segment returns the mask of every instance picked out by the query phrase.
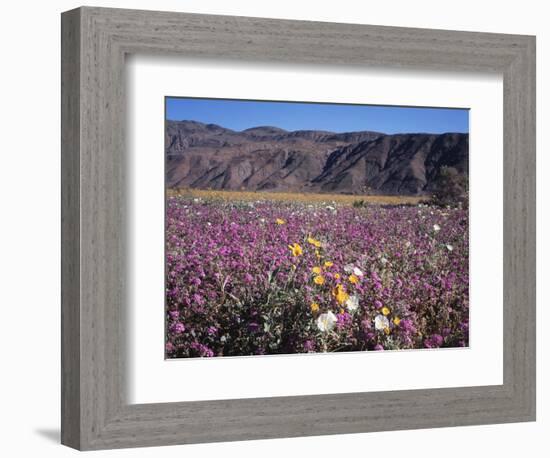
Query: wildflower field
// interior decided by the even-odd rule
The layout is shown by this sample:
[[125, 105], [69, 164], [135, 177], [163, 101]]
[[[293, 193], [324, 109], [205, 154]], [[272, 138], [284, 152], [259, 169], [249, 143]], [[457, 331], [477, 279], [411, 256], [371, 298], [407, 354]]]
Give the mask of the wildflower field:
[[166, 233], [166, 358], [226, 356], [453, 347], [468, 346], [469, 311], [468, 264], [468, 211], [461, 209], [433, 207], [421, 203], [352, 206], [350, 202], [327, 202], [303, 199], [226, 199], [204, 193], [199, 196], [171, 192], [167, 196]]

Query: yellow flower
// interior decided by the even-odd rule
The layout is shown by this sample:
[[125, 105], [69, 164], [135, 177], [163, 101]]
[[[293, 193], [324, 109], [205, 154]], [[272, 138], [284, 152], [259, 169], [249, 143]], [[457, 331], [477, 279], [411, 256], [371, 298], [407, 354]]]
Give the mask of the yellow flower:
[[311, 311], [314, 313], [318, 312], [319, 310], [319, 304], [315, 303], [317, 302], [312, 302], [310, 306]]
[[297, 266], [296, 268], [296, 265], [292, 264], [294, 265], [291, 265], [291, 269], [293, 270], [296, 270]]
[[390, 314], [390, 310], [389, 308], [384, 306], [381, 310], [383, 315], [386, 316]]
[[353, 284], [357, 284], [359, 283], [359, 279], [355, 274], [351, 274], [348, 278], [351, 283]]
[[332, 267], [333, 266], [333, 262], [329, 261], [326, 261], [324, 264], [325, 267], [328, 268]]
[[320, 253], [318, 249], [316, 249], [315, 252], [317, 258], [319, 261], [321, 257]]
[[338, 280], [339, 278], [340, 280], [340, 274], [336, 273], [334, 276], [334, 278]]
[[301, 247], [298, 243], [294, 243], [293, 245], [288, 245], [288, 246], [292, 253], [295, 257], [302, 255], [303, 251]]
[[396, 316], [395, 318], [394, 316], [393, 322], [395, 326], [399, 326], [401, 320], [400, 318]]
[[348, 300], [349, 296], [345, 291], [342, 285], [338, 284], [333, 290], [332, 293], [335, 298], [339, 304], [343, 304]]
[[315, 266], [314, 268], [313, 266], [312, 272], [316, 274], [320, 274], [321, 272], [321, 267], [317, 266]]
[[384, 329], [384, 333], [387, 335], [391, 334], [390, 333], [390, 329], [389, 327], [385, 327]]
[[281, 225], [285, 224], [287, 222], [284, 219], [278, 218], [274, 221], [276, 221], [276, 224]]
[[314, 283], [318, 285], [323, 285], [325, 281], [324, 277], [322, 275], [318, 275], [314, 277]]
[[321, 247], [321, 242], [312, 237], [308, 237], [307, 241], [312, 245], [313, 245], [318, 248]]

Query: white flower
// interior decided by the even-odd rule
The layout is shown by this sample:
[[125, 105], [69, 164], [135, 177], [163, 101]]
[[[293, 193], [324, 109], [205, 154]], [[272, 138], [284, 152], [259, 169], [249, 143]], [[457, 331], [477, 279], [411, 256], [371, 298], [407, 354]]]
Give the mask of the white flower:
[[387, 264], [388, 260], [384, 257], [381, 257], [380, 260], [383, 265]]
[[454, 247], [452, 245], [448, 244], [447, 243], [446, 247], [449, 251], [453, 251]]
[[433, 230], [436, 232], [440, 231], [441, 227], [437, 224], [434, 224], [433, 226]]
[[387, 317], [383, 315], [380, 314], [375, 317], [374, 322], [376, 331], [377, 330], [383, 330], [387, 328], [389, 328], [389, 321]]
[[321, 314], [316, 321], [318, 329], [323, 332], [329, 332], [334, 328], [337, 321], [337, 318], [333, 312], [329, 311], [328, 312]]
[[346, 300], [345, 305], [348, 311], [352, 312], [358, 309], [359, 305], [359, 299], [357, 295], [352, 295]]
[[265, 223], [265, 218], [260, 218], [260, 222], [263, 223]]
[[365, 274], [359, 269], [360, 268], [354, 267], [353, 270], [353, 272], [356, 276], [361, 277]]
[[352, 273], [355, 268], [355, 266], [351, 264], [348, 264], [343, 267], [345, 268], [343, 268], [346, 273]]

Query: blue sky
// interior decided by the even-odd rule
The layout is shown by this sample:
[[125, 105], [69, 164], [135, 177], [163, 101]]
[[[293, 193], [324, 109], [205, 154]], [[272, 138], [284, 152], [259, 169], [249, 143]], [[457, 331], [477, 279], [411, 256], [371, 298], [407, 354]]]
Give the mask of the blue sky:
[[429, 108], [312, 103], [248, 101], [238, 100], [178, 98], [166, 97], [166, 117], [170, 120], [190, 120], [215, 124], [238, 131], [257, 126], [273, 126], [289, 130], [326, 130], [336, 132], [342, 132], [368, 130], [386, 133], [418, 133], [469, 132], [469, 109]]

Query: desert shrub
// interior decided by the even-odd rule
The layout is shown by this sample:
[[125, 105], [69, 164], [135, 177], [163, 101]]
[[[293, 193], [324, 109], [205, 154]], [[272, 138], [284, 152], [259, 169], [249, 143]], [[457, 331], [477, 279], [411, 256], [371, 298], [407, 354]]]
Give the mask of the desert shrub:
[[459, 173], [456, 168], [444, 166], [440, 170], [437, 178], [435, 182], [435, 187], [432, 198], [432, 204], [444, 207], [448, 206], [453, 207], [468, 208], [468, 177], [464, 174]]

